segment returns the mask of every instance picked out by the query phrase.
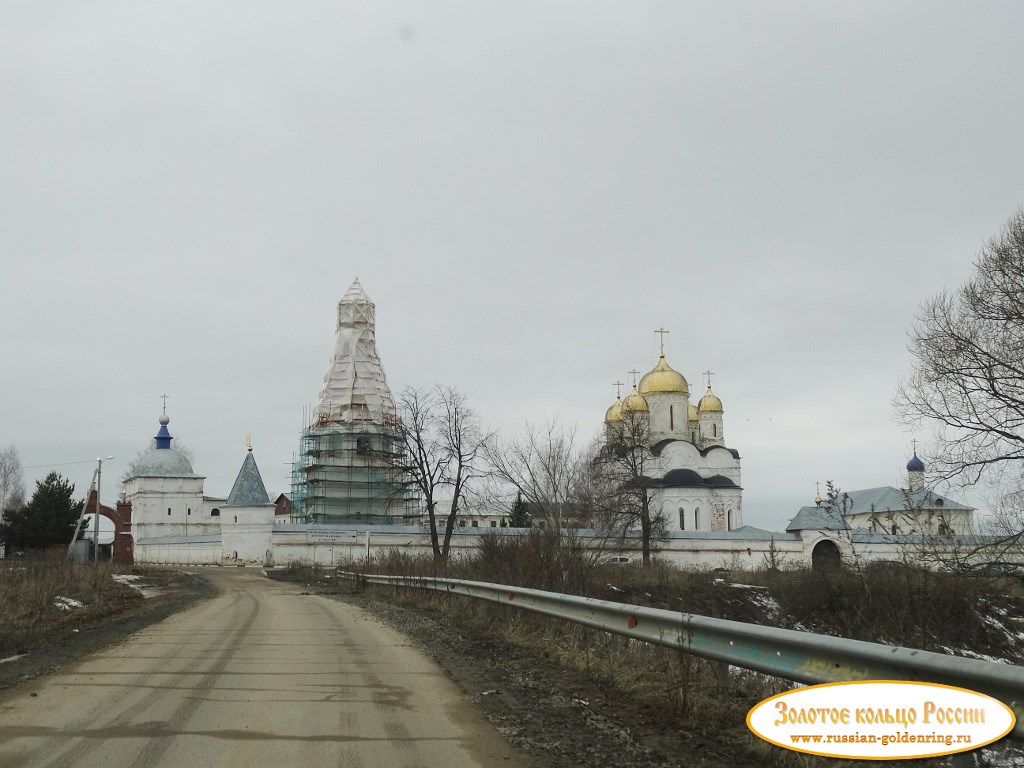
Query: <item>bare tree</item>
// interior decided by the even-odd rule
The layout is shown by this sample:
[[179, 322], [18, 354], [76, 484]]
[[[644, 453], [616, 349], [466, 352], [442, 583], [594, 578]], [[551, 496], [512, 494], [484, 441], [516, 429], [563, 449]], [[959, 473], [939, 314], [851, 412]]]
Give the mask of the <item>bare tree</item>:
[[579, 483], [582, 476], [583, 459], [576, 443], [576, 426], [564, 425], [558, 417], [551, 417], [540, 427], [527, 422], [522, 432], [507, 440], [492, 436], [485, 444], [485, 454], [494, 478], [505, 485], [514, 488], [527, 503], [533, 520], [541, 522], [545, 531], [560, 542], [577, 509]]
[[0, 449], [0, 518], [6, 510], [18, 508], [25, 504], [25, 496], [23, 474], [19, 453], [15, 445], [11, 444], [5, 448]]
[[[481, 475], [481, 456], [484, 439], [477, 414], [468, 404], [466, 397], [456, 389], [439, 385], [429, 390], [407, 387], [400, 396], [401, 430], [405, 450], [394, 459], [405, 478], [405, 483], [418, 491], [424, 501], [433, 553], [436, 560], [443, 561], [448, 558], [452, 533], [471, 483]], [[444, 522], [443, 536], [438, 533], [438, 519]]]
[[648, 414], [626, 411], [621, 422], [617, 422], [608, 440], [603, 440], [591, 455], [586, 493], [593, 507], [597, 510], [606, 530], [616, 532], [622, 538], [630, 531], [640, 529], [642, 557], [644, 564], [650, 563], [652, 541], [664, 537], [666, 530], [665, 520], [658, 510], [652, 508], [651, 497], [655, 481], [648, 475], [656, 461], [650, 447]]
[[945, 291], [925, 302], [919, 309], [908, 347], [914, 359], [910, 375], [900, 384], [893, 402], [898, 414], [907, 425], [929, 424], [934, 428], [934, 454], [929, 457], [932, 469], [941, 476], [970, 486], [987, 476], [1019, 488], [1024, 468], [1024, 209], [1012, 215], [999, 234], [987, 243], [975, 260], [973, 277], [957, 290]]

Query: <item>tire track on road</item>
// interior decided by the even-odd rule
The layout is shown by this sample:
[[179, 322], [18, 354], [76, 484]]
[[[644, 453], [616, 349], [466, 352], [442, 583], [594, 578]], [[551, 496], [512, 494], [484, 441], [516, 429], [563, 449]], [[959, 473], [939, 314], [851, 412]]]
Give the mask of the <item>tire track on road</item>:
[[[225, 639], [214, 652], [218, 654], [211, 668], [199, 681], [166, 721], [168, 729], [176, 733], [182, 731], [219, 680], [238, 648], [240, 641], [247, 635], [260, 613], [261, 601], [250, 593], [246, 593], [243, 598], [252, 604], [241, 626], [233, 631], [229, 630], [222, 635]], [[159, 763], [177, 736], [160, 736], [149, 740], [131, 764], [132, 768], [151, 768]]]
[[[89, 712], [64, 729], [71, 732], [88, 731], [94, 733], [107, 731], [119, 738], [123, 738], [134, 722], [138, 721], [140, 715], [168, 696], [164, 687], [158, 687], [146, 693], [138, 702], [132, 701], [131, 695], [123, 697], [125, 702], [111, 717], [109, 708], [103, 712]], [[76, 738], [57, 756], [41, 764], [41, 768], [70, 768], [82, 762], [104, 744], [104, 739], [93, 736]], [[183, 668], [172, 673], [177, 677], [199, 674], [197, 668], [205, 664], [210, 650], [195, 655]], [[220, 649], [233, 634], [229, 627], [217, 633], [210, 645], [213, 653]], [[221, 614], [235, 611], [245, 595], [231, 594], [228, 605], [216, 610]], [[196, 640], [194, 635], [175, 642], [175, 652], [173, 658], [177, 658]], [[165, 659], [159, 659], [146, 670], [149, 674], [168, 674], [154, 667], [167, 663]], [[150, 630], [159, 633], [162, 622]], [[211, 607], [201, 613], [215, 609]], [[175, 621], [174, 617], [164, 621]]]

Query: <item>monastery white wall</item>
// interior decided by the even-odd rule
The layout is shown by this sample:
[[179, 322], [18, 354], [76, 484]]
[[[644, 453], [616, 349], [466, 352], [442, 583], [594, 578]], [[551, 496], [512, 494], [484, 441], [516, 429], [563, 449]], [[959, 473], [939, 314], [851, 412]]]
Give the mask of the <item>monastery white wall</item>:
[[148, 541], [144, 540], [136, 540], [134, 547], [134, 558], [136, 563], [185, 565], [202, 564], [217, 564], [222, 562], [222, 547], [219, 537], [158, 537]]
[[[411, 526], [381, 526], [371, 527], [288, 524], [273, 525], [268, 542], [267, 527], [261, 523], [241, 523], [225, 537], [163, 537], [135, 542], [136, 562], [162, 564], [282, 565], [315, 563], [328, 566], [380, 556], [395, 548], [410, 556], [431, 555], [429, 536], [422, 528]], [[912, 558], [922, 561], [921, 544], [904, 537], [870, 536], [867, 542], [846, 531], [805, 531], [800, 534], [778, 533], [773, 539], [712, 532], [675, 532], [666, 540], [653, 543], [654, 558], [682, 567], [740, 569], [765, 568], [772, 560], [780, 567], [810, 567], [813, 547], [824, 538], [838, 546], [845, 564]], [[628, 557], [632, 562], [641, 560], [640, 540], [612, 541], [581, 533], [581, 538], [607, 557]], [[451, 557], [458, 558], [474, 554], [484, 529], [457, 529], [451, 540]], [[498, 535], [523, 535], [511, 529], [497, 529]]]
[[851, 528], [873, 529], [880, 533], [889, 533], [893, 525], [897, 525], [897, 532], [903, 534], [918, 533], [928, 535], [939, 535], [939, 524], [946, 524], [949, 534], [958, 535], [971, 535], [973, 531], [973, 512], [969, 510], [915, 510], [894, 511], [847, 514], [845, 518]]

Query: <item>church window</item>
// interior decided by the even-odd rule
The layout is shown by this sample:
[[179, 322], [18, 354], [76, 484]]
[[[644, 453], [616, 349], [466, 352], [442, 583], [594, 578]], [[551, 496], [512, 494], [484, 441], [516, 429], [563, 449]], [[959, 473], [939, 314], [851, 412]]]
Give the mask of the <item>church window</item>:
[[716, 437], [717, 437], [717, 424], [713, 424], [713, 436]]
[[732, 523], [732, 517], [733, 513], [731, 509], [728, 509], [726, 515], [727, 513], [727, 531], [731, 531], [733, 526]]
[[474, 527], [479, 527], [479, 523], [476, 519], [471, 522], [471, 526]]
[[459, 527], [465, 527], [466, 523], [465, 524], [465, 520], [460, 520], [459, 523]]
[[187, 508], [187, 516], [190, 516], [191, 514], [191, 508]]
[[490, 527], [494, 528], [497, 527], [497, 521], [493, 520], [491, 520], [490, 523]]
[[694, 443], [696, 443], [696, 433], [697, 432], [693, 431], [691, 433], [691, 441]]
[[679, 522], [680, 530], [686, 530], [685, 519], [685, 508], [680, 507], [678, 511], [679, 517]]
[[700, 530], [700, 511], [699, 507], [694, 510], [694, 530]]
[[950, 531], [948, 526], [944, 523], [939, 523], [938, 528], [938, 535], [942, 536], [946, 536], [950, 535]]
[[898, 526], [894, 524], [891, 528], [891, 534], [893, 535], [897, 535], [898, 531]]
[[167, 509], [167, 513], [169, 517], [170, 516], [172, 512], [171, 508], [170, 507]]
[[370, 451], [370, 437], [362, 436], [357, 438], [356, 444], [357, 450], [357, 454], [362, 455], [367, 455]]
[[237, 523], [237, 515], [235, 515], [234, 518], [234, 523]]
[[670, 430], [674, 430], [674, 406], [670, 405]]
[[213, 508], [211, 511], [211, 516], [220, 516], [220, 509], [218, 508]]

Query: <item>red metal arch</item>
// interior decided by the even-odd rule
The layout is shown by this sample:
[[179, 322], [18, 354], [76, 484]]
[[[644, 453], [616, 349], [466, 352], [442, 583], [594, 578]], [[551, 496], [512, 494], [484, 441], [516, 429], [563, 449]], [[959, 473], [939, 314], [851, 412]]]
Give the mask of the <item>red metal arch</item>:
[[[133, 540], [131, 533], [131, 524], [132, 508], [130, 503], [119, 500], [115, 509], [100, 503], [99, 514], [111, 520], [114, 524], [115, 531], [112, 552], [112, 562], [123, 564], [130, 564], [134, 562]], [[93, 514], [96, 510], [96, 491], [92, 490], [86, 505], [85, 514]]]

